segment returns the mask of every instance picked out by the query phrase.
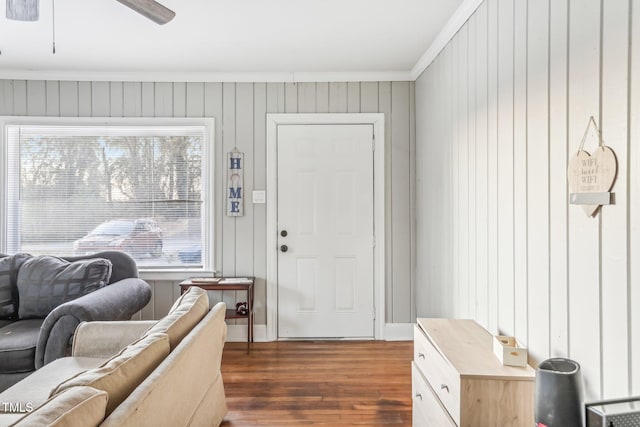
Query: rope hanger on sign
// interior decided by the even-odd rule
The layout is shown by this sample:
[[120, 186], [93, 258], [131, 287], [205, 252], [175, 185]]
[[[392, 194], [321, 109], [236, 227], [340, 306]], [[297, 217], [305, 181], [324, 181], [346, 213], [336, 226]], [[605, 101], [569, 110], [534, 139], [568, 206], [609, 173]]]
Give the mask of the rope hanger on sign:
[[590, 116], [588, 123], [582, 138], [581, 141], [580, 145], [578, 149], [578, 153], [583, 150], [584, 145], [588, 134], [589, 129], [592, 123], [596, 131], [598, 138], [598, 144], [601, 149], [604, 149], [605, 146], [600, 130], [597, 125], [594, 116]]

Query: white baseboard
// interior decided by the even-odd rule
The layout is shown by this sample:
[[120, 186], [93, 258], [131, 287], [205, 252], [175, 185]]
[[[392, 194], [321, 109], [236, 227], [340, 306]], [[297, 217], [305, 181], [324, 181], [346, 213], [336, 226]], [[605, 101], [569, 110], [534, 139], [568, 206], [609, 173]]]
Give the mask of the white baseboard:
[[385, 323], [384, 340], [389, 341], [413, 341], [413, 323]]
[[[409, 341], [413, 340], [413, 323], [393, 323], [391, 324], [385, 324], [383, 339], [387, 341]], [[247, 329], [246, 325], [228, 325], [227, 334], [227, 342], [247, 342]], [[254, 342], [268, 342], [266, 325], [262, 324], [254, 325]]]
[[[248, 333], [246, 325], [227, 325], [227, 342], [246, 342]], [[261, 324], [257, 325], [254, 325], [253, 334], [254, 332], [254, 342], [268, 342], [267, 338], [266, 325]]]

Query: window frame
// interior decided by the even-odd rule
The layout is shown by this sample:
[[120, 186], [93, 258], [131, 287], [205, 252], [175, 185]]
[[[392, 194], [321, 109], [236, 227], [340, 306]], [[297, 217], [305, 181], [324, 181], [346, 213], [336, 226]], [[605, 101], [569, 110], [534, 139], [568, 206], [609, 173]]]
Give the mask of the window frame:
[[213, 275], [215, 271], [215, 219], [215, 166], [216, 162], [215, 137], [215, 121], [214, 117], [194, 118], [158, 118], [104, 117], [46, 117], [24, 116], [0, 116], [0, 253], [6, 253], [8, 241], [9, 205], [8, 189], [9, 177], [9, 161], [8, 125], [27, 126], [138, 126], [203, 126], [205, 130], [204, 135], [205, 139], [202, 149], [202, 193], [204, 213], [202, 217], [203, 237], [202, 248], [203, 254], [201, 267], [190, 268], [182, 266], [174, 268], [151, 268], [139, 267], [140, 277], [149, 280], [182, 280], [185, 276], [202, 275]]

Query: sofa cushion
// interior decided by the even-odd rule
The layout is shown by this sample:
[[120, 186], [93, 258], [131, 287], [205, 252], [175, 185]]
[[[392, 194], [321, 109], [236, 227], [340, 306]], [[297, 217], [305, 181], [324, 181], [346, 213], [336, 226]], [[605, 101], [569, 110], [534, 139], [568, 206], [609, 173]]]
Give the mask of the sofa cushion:
[[108, 400], [108, 396], [107, 392], [90, 387], [81, 386], [79, 387], [73, 387], [63, 392], [52, 397], [43, 404], [16, 422], [13, 426], [18, 427], [38, 426], [61, 427], [94, 427], [99, 425], [104, 419]]
[[0, 319], [16, 319], [18, 310], [18, 300], [17, 279], [18, 271], [21, 266], [31, 255], [21, 253], [0, 258]]
[[120, 352], [99, 367], [79, 374], [65, 381], [59, 385], [51, 392], [51, 396], [73, 387], [80, 386], [90, 386], [107, 392], [109, 396], [106, 414], [110, 414], [162, 361], [169, 353], [169, 341], [166, 334], [154, 334], [144, 337], [126, 347]]
[[33, 371], [35, 368], [35, 349], [41, 325], [45, 319], [29, 319], [13, 322], [1, 328], [0, 329], [0, 374]]
[[207, 313], [209, 310], [209, 302], [207, 292], [200, 288], [196, 287], [190, 287], [174, 304], [167, 315], [161, 319], [146, 332], [146, 334], [161, 333], [166, 333], [169, 337], [171, 350], [173, 350], [180, 342]]
[[[147, 379], [141, 383], [125, 401], [116, 408], [104, 421], [102, 427], [174, 426], [217, 426], [226, 412], [226, 401], [220, 367], [221, 356], [223, 352], [227, 328], [225, 322], [226, 305], [220, 302], [192, 330]], [[194, 411], [204, 411], [203, 417], [194, 417]], [[207, 390], [213, 388], [211, 395]], [[203, 423], [208, 414], [209, 418]], [[208, 409], [201, 409], [206, 405]]]
[[66, 302], [92, 292], [106, 285], [111, 275], [112, 266], [110, 261], [99, 258], [69, 262], [53, 256], [38, 256], [27, 259], [23, 264], [18, 272], [19, 312], [19, 319], [45, 317], [56, 307]]
[[[103, 364], [106, 359], [82, 357], [63, 357], [52, 362], [44, 366], [8, 388], [0, 394], [0, 402], [5, 402], [9, 404], [25, 407], [27, 403], [31, 405], [35, 408], [41, 405], [49, 399], [51, 390], [63, 381], [89, 369], [93, 369]], [[0, 405], [0, 413], [7, 412], [8, 409], [3, 405]]]

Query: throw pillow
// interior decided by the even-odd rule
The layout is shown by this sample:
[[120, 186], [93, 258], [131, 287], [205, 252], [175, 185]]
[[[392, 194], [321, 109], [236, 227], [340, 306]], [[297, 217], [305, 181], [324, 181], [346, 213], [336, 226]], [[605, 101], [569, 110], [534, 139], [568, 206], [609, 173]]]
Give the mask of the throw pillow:
[[37, 426], [64, 427], [92, 427], [100, 425], [104, 419], [108, 398], [108, 394], [104, 391], [82, 386], [83, 387], [74, 387], [63, 393], [56, 395], [18, 421], [12, 426], [19, 427]]
[[0, 258], [0, 319], [6, 319], [15, 320], [18, 310], [18, 300], [17, 279], [18, 271], [21, 266], [31, 255], [21, 253]]
[[100, 367], [83, 372], [59, 384], [51, 393], [51, 397], [65, 390], [79, 386], [87, 386], [106, 391], [109, 396], [106, 413], [107, 416], [130, 395], [129, 394], [169, 355], [169, 341], [166, 334], [154, 334], [142, 338], [126, 347], [120, 352], [104, 363]]
[[106, 286], [111, 275], [112, 265], [110, 261], [99, 258], [82, 260], [71, 262], [52, 256], [36, 256], [25, 261], [18, 272], [17, 284], [19, 296], [19, 307], [18, 314], [21, 319], [28, 318], [44, 318], [56, 307], [66, 302], [80, 297]]

